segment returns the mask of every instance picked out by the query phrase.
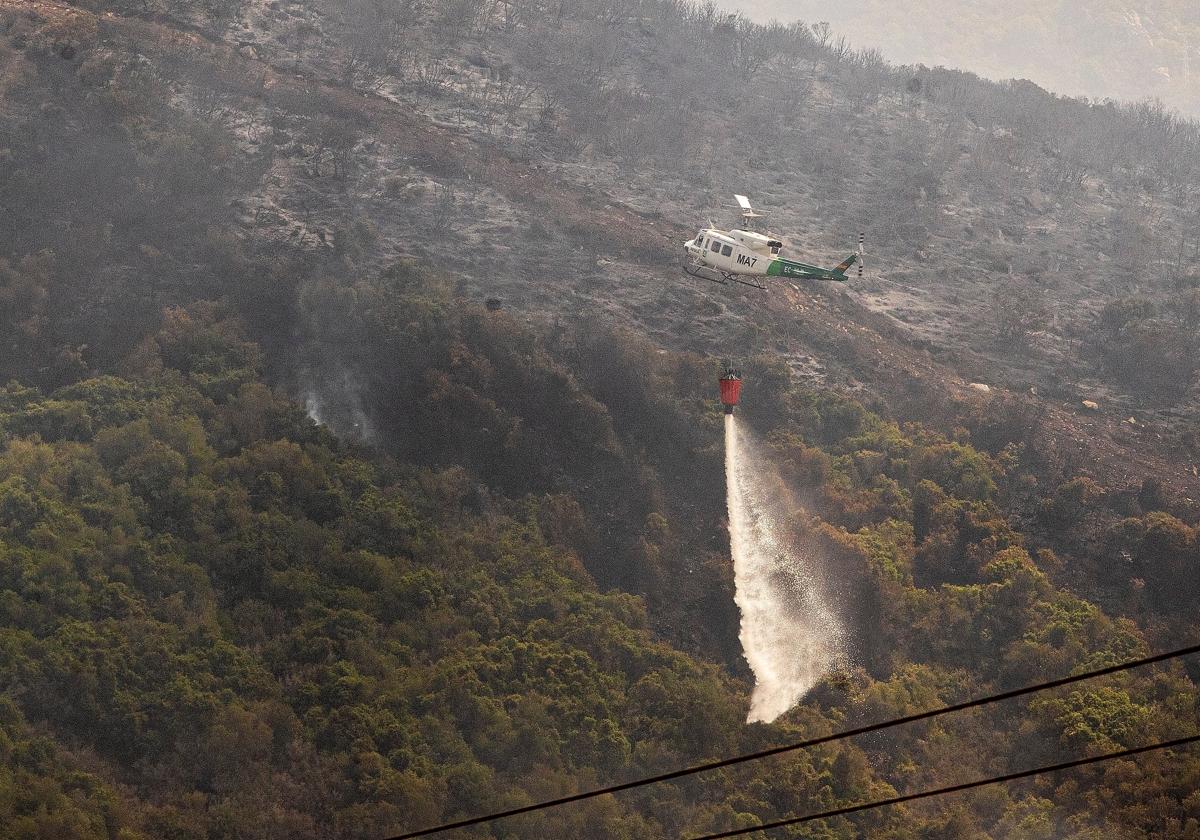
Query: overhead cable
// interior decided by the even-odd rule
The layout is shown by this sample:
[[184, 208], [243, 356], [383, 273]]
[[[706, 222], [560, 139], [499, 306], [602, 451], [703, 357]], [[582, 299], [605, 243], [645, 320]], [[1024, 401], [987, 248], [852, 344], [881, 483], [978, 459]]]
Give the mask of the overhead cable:
[[385, 840], [407, 840], [551, 808], [649, 785], [660, 783], [816, 746], [1002, 701], [1138, 668], [1200, 652], [1200, 643], [1131, 661], [934, 709], [898, 718], [883, 721], [802, 741], [695, 765], [668, 772], [518, 807], [450, 822], [390, 837]]
[[923, 799], [1055, 772], [1200, 742], [1200, 734], [1168, 741], [1055, 764], [1012, 773], [891, 798], [842, 807], [822, 812], [770, 822], [757, 826], [740, 828], [693, 838], [689, 840], [718, 840], [820, 820], [827, 819]]

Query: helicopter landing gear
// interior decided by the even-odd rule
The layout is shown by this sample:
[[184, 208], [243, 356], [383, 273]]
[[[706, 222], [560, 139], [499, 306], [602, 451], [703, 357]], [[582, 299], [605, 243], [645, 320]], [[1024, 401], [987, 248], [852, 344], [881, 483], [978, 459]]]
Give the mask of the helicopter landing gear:
[[682, 265], [683, 269], [688, 275], [720, 284], [725, 284], [726, 280], [722, 274], [706, 266], [694, 259], [689, 258], [684, 260]]
[[731, 282], [766, 291], [766, 286], [753, 282], [733, 273], [718, 271], [702, 264], [696, 260], [690, 258], [683, 261], [683, 269], [688, 275], [707, 280], [721, 285], [725, 285]]
[[726, 274], [725, 279], [742, 285], [761, 290], [767, 290], [766, 286], [754, 282], [743, 278], [742, 276], [730, 274]]

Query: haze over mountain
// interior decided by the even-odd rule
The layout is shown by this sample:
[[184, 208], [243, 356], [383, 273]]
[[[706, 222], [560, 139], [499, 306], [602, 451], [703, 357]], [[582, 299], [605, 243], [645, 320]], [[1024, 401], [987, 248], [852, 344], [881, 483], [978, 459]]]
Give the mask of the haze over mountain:
[[972, 0], [848, 0], [832, 4], [815, 0], [739, 0], [725, 4], [758, 20], [827, 22], [855, 48], [879, 48], [890, 61], [959, 67], [994, 79], [1027, 78], [1059, 94], [1123, 100], [1160, 99], [1166, 104], [1189, 114], [1200, 114], [1200, 6], [1191, 0], [1092, 0], [1045, 2], [1038, 0]]

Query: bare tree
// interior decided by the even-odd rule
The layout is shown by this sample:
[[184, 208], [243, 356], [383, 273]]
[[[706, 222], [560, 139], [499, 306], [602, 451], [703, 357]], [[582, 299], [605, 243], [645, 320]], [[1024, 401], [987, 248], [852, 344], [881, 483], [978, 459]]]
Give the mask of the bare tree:
[[1042, 285], [1027, 278], [1007, 282], [997, 289], [993, 297], [990, 318], [997, 339], [1015, 350], [1025, 347], [1030, 336], [1045, 329], [1050, 319], [1050, 311]]
[[311, 171], [314, 176], [320, 176], [325, 163], [329, 165], [332, 176], [336, 178], [344, 178], [348, 173], [353, 157], [353, 153], [359, 141], [358, 131], [349, 121], [324, 114], [310, 123], [306, 138], [311, 149], [309, 156]]

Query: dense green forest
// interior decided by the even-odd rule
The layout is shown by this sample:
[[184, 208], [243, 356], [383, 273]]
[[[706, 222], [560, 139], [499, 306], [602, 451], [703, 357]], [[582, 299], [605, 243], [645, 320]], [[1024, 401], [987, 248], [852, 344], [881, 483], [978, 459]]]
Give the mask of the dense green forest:
[[[1103, 538], [1127, 551], [1143, 576], [1116, 618], [1053, 584], [1064, 563], [1048, 547], [1035, 551], [1003, 510], [1014, 484], [1029, 480], [1012, 450], [994, 457], [918, 427], [900, 428], [839, 397], [790, 386], [782, 374], [751, 403], [789, 480], [821, 490], [807, 529], [843, 574], [861, 611], [854, 666], [775, 726], [745, 726], [745, 680], [667, 645], [650, 631], [644, 598], [596, 586], [596, 577], [614, 573], [593, 513], [550, 485], [500, 491], [479, 482], [495, 462], [521, 458], [525, 427], [582, 460], [622, 466], [623, 439], [648, 420], [618, 417], [548, 353], [549, 343], [500, 315], [475, 310], [410, 277], [390, 286], [398, 312], [423, 311], [424, 351], [407, 359], [414, 376], [439, 392], [396, 414], [413, 434], [439, 421], [443, 431], [422, 458], [388, 458], [344, 446], [260, 381], [259, 354], [236, 319], [213, 307], [171, 311], [135, 355], [143, 372], [89, 379], [47, 393], [14, 383], [3, 392], [0, 504], [5, 773], [0, 804], [13, 836], [176, 837], [368, 837], [796, 737], [911, 711], [985, 690], [1127, 659], [1171, 640], [1171, 632], [1140, 629], [1136, 620], [1175, 613], [1194, 627], [1197, 533], [1164, 512], [1114, 517], [1084, 489], [1065, 486], [1046, 502], [1045, 520], [1068, 532], [1089, 516], [1109, 519]], [[665, 837], [735, 825], [901, 788], [1184, 732], [1200, 711], [1190, 677], [1177, 665], [1156, 675], [1129, 676], [865, 743], [831, 748], [664, 789], [499, 825], [494, 836]], [[1062, 780], [826, 827], [824, 836], [1061, 836], [1194, 837], [1199, 761], [1193, 756], [1158, 756]], [[666, 571], [657, 548], [677, 538], [652, 496], [609, 526], [641, 533], [643, 575]], [[536, 408], [579, 421], [548, 426], [497, 401], [514, 369], [533, 381], [560, 383]], [[681, 387], [659, 393], [681, 412], [710, 409]], [[503, 442], [479, 439], [482, 428], [507, 427]]]
[[[353, 165], [352, 111], [313, 116], [296, 137], [294, 94], [237, 71], [200, 84], [184, 50], [162, 48], [164, 19], [181, 40], [219, 37], [240, 5], [119, 2], [6, 12], [0, 44], [0, 190], [0, 813], [4, 838], [369, 838], [877, 720], [1165, 648], [1200, 636], [1200, 534], [1162, 485], [1105, 486], [1028, 442], [1029, 414], [980, 410], [950, 429], [900, 416], [877, 394], [854, 398], [801, 381], [777, 354], [747, 359], [744, 416], [805, 505], [792, 525], [836, 572], [853, 618], [849, 661], [776, 724], [745, 724], [750, 682], [740, 657], [724, 522], [724, 479], [713, 361], [599, 319], [487, 310], [459, 277], [418, 252], [380, 257], [375, 224], [349, 211], [325, 248], [246, 235], [243, 186], [285, 158], [323, 182]], [[1196, 663], [1178, 663], [984, 711], [475, 830], [471, 837], [665, 838], [726, 828], [1187, 733], [1200, 716]], [[819, 838], [1080, 840], [1200, 837], [1200, 754], [1159, 755], [778, 834]], [[543, 65], [561, 109], [546, 116], [545, 137], [668, 156], [673, 134], [654, 147], [659, 100], [623, 99], [630, 135], [583, 120], [589, 86]], [[328, 407], [335, 422], [318, 426], [303, 403], [305, 375], [344, 370], [355, 401]], [[270, 143], [218, 114], [236, 96], [276, 109]], [[699, 32], [761, 33], [686, 6], [655, 5]], [[138, 14], [140, 44], [107, 40], [96, 9]], [[1173, 157], [1137, 169], [1114, 151], [1109, 171], [1171, 183]], [[1116, 334], [1160, 317], [1134, 302], [1107, 311]], [[522, 4], [494, 4], [498, 31], [523, 33]], [[381, 59], [366, 38], [348, 83], [368, 80]], [[411, 3], [419, 18], [453, 36], [454, 12]], [[840, 71], [871, 95], [876, 72], [856, 59]], [[827, 47], [793, 30], [794, 43], [833, 66]], [[1019, 108], [977, 80], [961, 79], [960, 96], [983, 89], [1015, 113]], [[632, 26], [625, 3], [595, 26]], [[339, 437], [359, 416], [370, 428]]]

